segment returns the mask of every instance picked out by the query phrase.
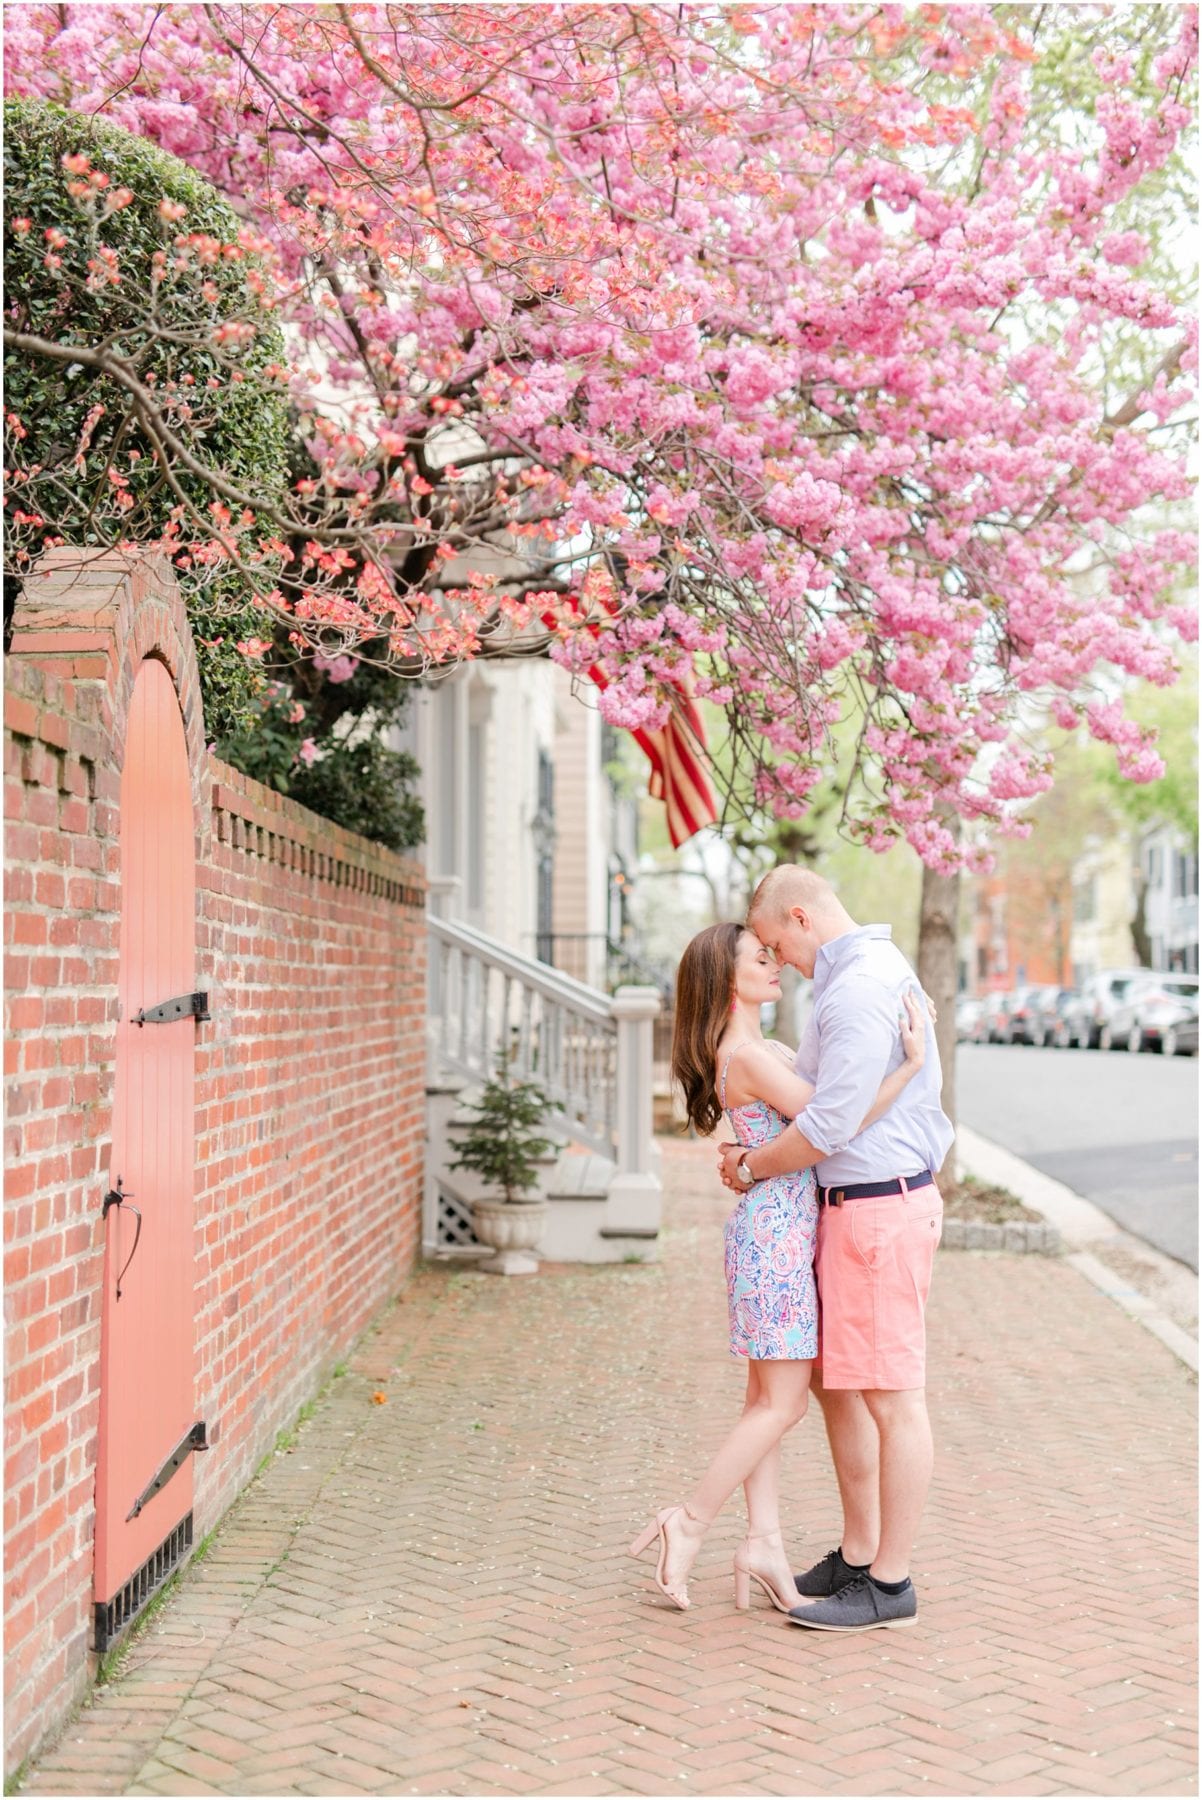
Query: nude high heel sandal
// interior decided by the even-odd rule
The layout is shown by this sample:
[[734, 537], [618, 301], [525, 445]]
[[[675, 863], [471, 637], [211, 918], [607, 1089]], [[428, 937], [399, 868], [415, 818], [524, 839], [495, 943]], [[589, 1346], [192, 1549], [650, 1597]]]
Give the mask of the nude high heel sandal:
[[737, 1610], [747, 1610], [750, 1605], [750, 1583], [754, 1579], [765, 1592], [777, 1610], [788, 1613], [801, 1602], [795, 1587], [791, 1597], [783, 1598], [773, 1585], [769, 1578], [752, 1569], [749, 1562], [750, 1545], [758, 1539], [778, 1536], [779, 1532], [749, 1534], [743, 1544], [738, 1547], [734, 1554], [734, 1572], [735, 1606]]
[[656, 1586], [678, 1609], [687, 1610], [691, 1604], [687, 1592], [677, 1593], [665, 1585], [664, 1576], [668, 1547], [668, 1536], [665, 1528], [667, 1521], [679, 1513], [696, 1520], [696, 1515], [689, 1513], [687, 1506], [683, 1504], [662, 1509], [629, 1546], [629, 1554], [636, 1558], [642, 1555], [658, 1535], [659, 1549], [656, 1571], [653, 1578]]

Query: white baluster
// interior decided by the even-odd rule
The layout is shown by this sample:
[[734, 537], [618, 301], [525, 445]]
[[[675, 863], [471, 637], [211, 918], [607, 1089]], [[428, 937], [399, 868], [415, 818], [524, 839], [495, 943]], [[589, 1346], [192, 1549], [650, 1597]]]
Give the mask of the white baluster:
[[531, 1030], [532, 1007], [534, 998], [533, 990], [524, 986], [521, 992], [521, 1014], [519, 1040], [520, 1048], [520, 1061], [523, 1078], [529, 1080], [533, 1073]]
[[439, 943], [435, 966], [438, 972], [439, 1007], [438, 1020], [438, 1039], [440, 1056], [446, 1061], [449, 1054], [449, 1036], [452, 999], [451, 976], [452, 948], [444, 943]]
[[617, 1024], [616, 1123], [618, 1173], [610, 1187], [606, 1215], [606, 1231], [632, 1230], [641, 1233], [659, 1229], [662, 1196], [661, 1184], [654, 1170], [652, 1098], [652, 1028], [662, 1006], [658, 989], [643, 987], [621, 987], [611, 1001], [611, 1013]]
[[504, 1021], [504, 1031], [502, 1031], [502, 1040], [509, 1056], [513, 1051], [513, 976], [506, 976], [506, 1003], [502, 1008], [502, 1021]]

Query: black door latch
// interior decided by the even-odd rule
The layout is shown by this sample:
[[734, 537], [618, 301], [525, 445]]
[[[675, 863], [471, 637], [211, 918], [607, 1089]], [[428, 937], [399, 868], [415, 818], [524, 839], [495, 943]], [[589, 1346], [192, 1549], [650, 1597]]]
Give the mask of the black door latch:
[[118, 1302], [122, 1296], [121, 1282], [126, 1274], [138, 1247], [142, 1226], [142, 1216], [139, 1209], [129, 1204], [133, 1196], [123, 1190], [122, 1177], [118, 1175], [115, 1187], [107, 1192], [102, 1203], [102, 1220], [106, 1221], [111, 1207], [127, 1206], [137, 1219], [134, 1242], [129, 1255], [117, 1278], [116, 1291], [116, 1298]]

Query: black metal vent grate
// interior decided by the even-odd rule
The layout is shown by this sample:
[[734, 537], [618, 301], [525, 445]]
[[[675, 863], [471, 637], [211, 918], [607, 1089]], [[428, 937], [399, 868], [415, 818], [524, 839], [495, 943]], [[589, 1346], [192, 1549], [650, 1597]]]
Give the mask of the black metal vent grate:
[[193, 1516], [190, 1511], [180, 1523], [112, 1599], [95, 1605], [95, 1651], [104, 1654], [130, 1625], [181, 1561], [193, 1543]]

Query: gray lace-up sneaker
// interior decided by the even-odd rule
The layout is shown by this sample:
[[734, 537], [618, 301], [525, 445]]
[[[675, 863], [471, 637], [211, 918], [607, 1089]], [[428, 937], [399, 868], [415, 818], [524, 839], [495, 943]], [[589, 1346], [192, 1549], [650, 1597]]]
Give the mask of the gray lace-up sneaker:
[[794, 1577], [797, 1592], [803, 1596], [816, 1598], [830, 1596], [849, 1584], [863, 1571], [852, 1567], [843, 1559], [841, 1547], [833, 1550], [806, 1572]]
[[809, 1629], [850, 1632], [882, 1628], [901, 1628], [914, 1624], [917, 1612], [917, 1595], [911, 1582], [899, 1595], [882, 1592], [866, 1575], [858, 1575], [829, 1597], [792, 1609], [788, 1615], [791, 1622]]

